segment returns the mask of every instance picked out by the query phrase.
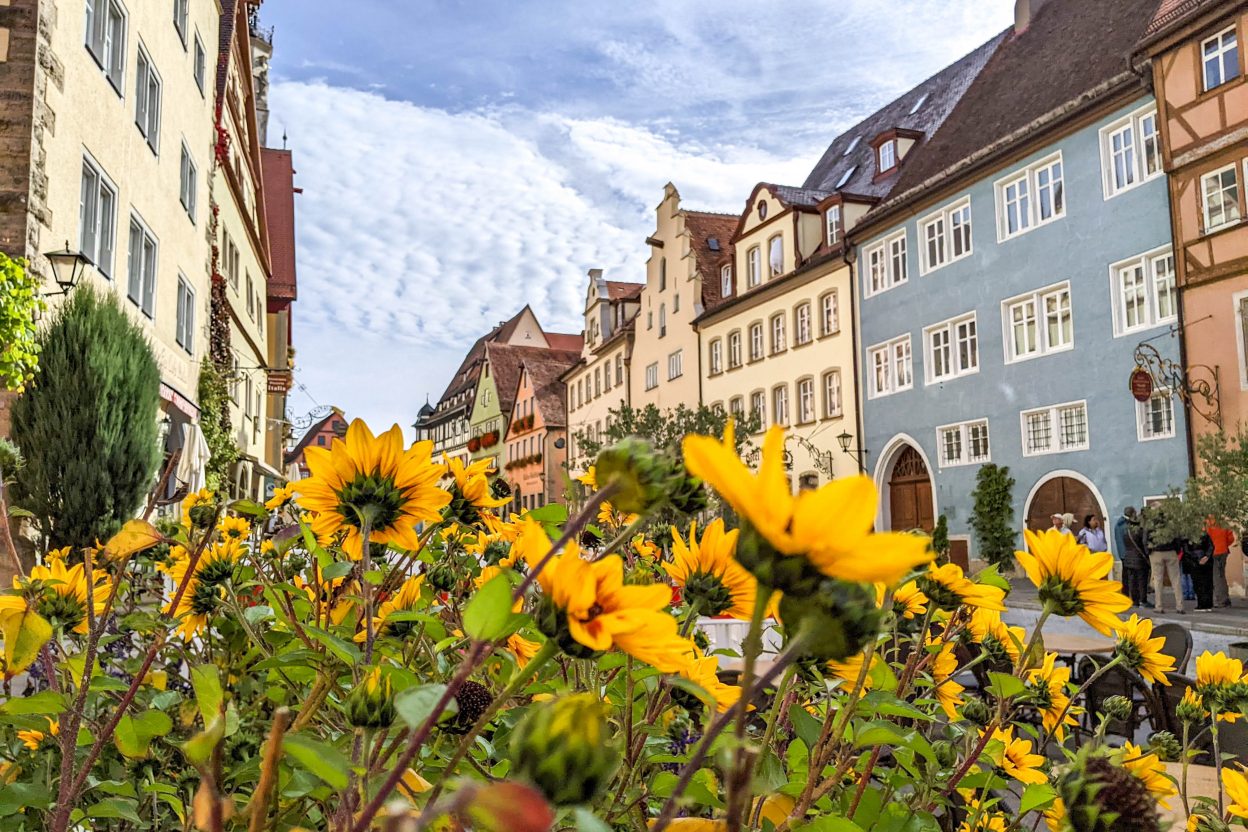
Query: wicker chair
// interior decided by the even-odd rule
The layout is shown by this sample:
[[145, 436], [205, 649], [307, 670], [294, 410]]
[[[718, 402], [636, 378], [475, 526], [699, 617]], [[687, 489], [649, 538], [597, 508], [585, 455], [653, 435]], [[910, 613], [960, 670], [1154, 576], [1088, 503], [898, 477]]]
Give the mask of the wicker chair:
[[[1120, 667], [1113, 667], [1090, 685], [1085, 692], [1084, 709], [1083, 728], [1090, 732], [1096, 729], [1102, 702], [1112, 696], [1122, 696], [1133, 702], [1133, 708], [1125, 721], [1115, 720], [1110, 722], [1107, 731], [1134, 741], [1137, 730], [1147, 722], [1155, 730], [1161, 730], [1160, 708], [1154, 693], [1138, 674]], [[1086, 657], [1079, 664], [1079, 678], [1088, 679], [1097, 671], [1097, 663]]]
[[1161, 637], [1165, 639], [1161, 652], [1175, 660], [1175, 673], [1185, 674], [1193, 651], [1193, 640], [1190, 630], [1178, 623], [1168, 622], [1155, 627], [1153, 631], [1153, 637]]

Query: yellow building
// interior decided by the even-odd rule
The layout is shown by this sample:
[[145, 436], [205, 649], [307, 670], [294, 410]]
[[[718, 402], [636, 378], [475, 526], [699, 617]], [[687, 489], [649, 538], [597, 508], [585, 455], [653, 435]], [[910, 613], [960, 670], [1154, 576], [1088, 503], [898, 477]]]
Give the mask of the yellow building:
[[560, 377], [565, 385], [568, 442], [567, 461], [570, 470], [581, 473], [592, 461], [584, 457], [576, 438], [581, 435], [596, 439], [610, 426], [610, 412], [631, 404], [630, 381], [634, 333], [643, 284], [605, 280], [601, 269], [590, 269], [587, 289], [581, 359]]
[[696, 409], [700, 402], [698, 352], [698, 338], [691, 322], [719, 301], [719, 271], [729, 258], [729, 240], [738, 220], [735, 216], [682, 209], [677, 188], [668, 182], [656, 211], [656, 230], [646, 241], [650, 249], [645, 284], [640, 295], [641, 312], [637, 323], [632, 359], [633, 369], [629, 389], [632, 408], [654, 405], [661, 410], [673, 409], [682, 404]]
[[721, 266], [718, 291], [722, 301], [695, 319], [702, 359], [702, 402], [740, 415], [757, 412], [763, 431], [771, 424], [787, 425], [786, 455], [796, 483], [809, 488], [859, 471], [856, 457], [841, 452], [837, 435], [857, 432], [850, 268], [842, 260], [843, 212], [858, 216], [863, 209], [830, 192], [762, 184], [755, 187], [735, 227], [732, 261]]

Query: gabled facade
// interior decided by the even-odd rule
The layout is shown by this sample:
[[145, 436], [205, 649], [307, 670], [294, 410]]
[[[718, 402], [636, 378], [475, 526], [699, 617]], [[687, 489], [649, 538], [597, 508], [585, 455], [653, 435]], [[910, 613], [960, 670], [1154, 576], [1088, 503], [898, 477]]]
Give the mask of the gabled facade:
[[584, 316], [583, 344], [579, 360], [563, 373], [561, 379], [565, 387], [568, 440], [567, 462], [572, 471], [583, 471], [591, 462], [578, 448], [577, 435], [598, 436], [610, 425], [610, 411], [631, 405], [632, 352], [643, 284], [607, 280], [600, 269], [589, 269]]
[[549, 502], [561, 502], [565, 492], [567, 437], [563, 385], [560, 376], [579, 359], [579, 355], [552, 351], [549, 355], [526, 357], [523, 361], [505, 431], [502, 473], [512, 489], [513, 507], [517, 512], [541, 507]]
[[1153, 166], [1130, 188], [1110, 189], [1120, 127], [1133, 124], [1132, 152], [1145, 159], [1155, 146], [1156, 105], [1141, 87], [1127, 57], [1150, 17], [1156, 0], [1050, 0], [1042, 5], [1020, 0], [1015, 31], [1008, 33], [937, 132], [903, 159], [892, 192], [851, 232], [859, 303], [861, 380], [868, 466], [881, 490], [880, 529], [931, 528], [938, 516], [947, 516], [956, 559], [971, 557], [969, 523], [976, 471], [986, 461], [1007, 466], [1015, 480], [1014, 511], [1019, 527], [1044, 528], [1053, 512], [1097, 515], [1112, 522], [1123, 510], [1182, 483], [1187, 473], [1186, 419], [1166, 391], [1138, 403], [1127, 390], [1136, 345], [1147, 339], [1168, 358], [1179, 359], [1177, 342], [1164, 337], [1177, 315], [1165, 180]]
[[700, 401], [697, 335], [691, 322], [718, 299], [717, 285], [720, 267], [728, 261], [730, 236], [737, 220], [734, 216], [692, 211], [681, 207], [679, 191], [669, 182], [656, 209], [656, 232], [645, 241], [650, 248], [646, 280], [640, 296], [641, 311], [633, 347], [633, 359], [636, 370], [631, 379], [630, 396], [633, 407], [642, 408], [652, 404], [665, 411], [682, 404], [696, 408]]
[[331, 412], [310, 426], [291, 449], [285, 455], [284, 465], [291, 473], [291, 479], [301, 479], [309, 476], [310, 471], [306, 463], [304, 451], [309, 447], [329, 448], [335, 438], [341, 439], [345, 437], [348, 426], [348, 421], [343, 411], [336, 407], [332, 407]]

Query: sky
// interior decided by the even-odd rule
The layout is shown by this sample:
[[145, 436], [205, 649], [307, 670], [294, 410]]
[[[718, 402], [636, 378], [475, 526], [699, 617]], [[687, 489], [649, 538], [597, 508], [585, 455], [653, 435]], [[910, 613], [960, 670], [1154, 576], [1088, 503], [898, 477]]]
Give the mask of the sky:
[[335, 405], [379, 428], [411, 425], [426, 397], [435, 402], [476, 337], [529, 303], [547, 331], [580, 332], [587, 269], [602, 268], [611, 280], [641, 281], [663, 185], [673, 181], [686, 208], [738, 213], [757, 181], [799, 185], [835, 136], [1011, 24], [1012, 0], [349, 0], [267, 0], [260, 24], [274, 27], [268, 143], [292, 148], [301, 195], [296, 201], [299, 298], [295, 306], [296, 385], [288, 404], [295, 421], [318, 405]]

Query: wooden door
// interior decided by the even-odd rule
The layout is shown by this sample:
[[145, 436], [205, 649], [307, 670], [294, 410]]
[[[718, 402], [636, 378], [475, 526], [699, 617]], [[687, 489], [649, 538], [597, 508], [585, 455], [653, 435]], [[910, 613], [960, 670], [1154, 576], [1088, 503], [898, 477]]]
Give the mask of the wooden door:
[[[1069, 477], [1057, 477], [1046, 482], [1037, 490], [1028, 509], [1027, 516], [1027, 528], [1034, 530], [1043, 530], [1051, 527], [1051, 516], [1055, 513], [1063, 514], [1070, 513], [1075, 517], [1075, 528], [1073, 532], [1082, 527], [1084, 517], [1089, 514], [1101, 515], [1101, 509], [1090, 488], [1079, 480]], [[1106, 519], [1101, 517], [1102, 523]]]
[[895, 531], [918, 529], [931, 532], [935, 525], [934, 518], [932, 488], [927, 468], [920, 454], [913, 447], [907, 447], [900, 454], [894, 466], [889, 486], [891, 528]]

